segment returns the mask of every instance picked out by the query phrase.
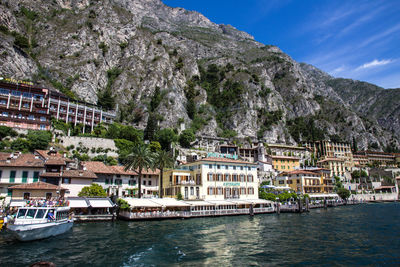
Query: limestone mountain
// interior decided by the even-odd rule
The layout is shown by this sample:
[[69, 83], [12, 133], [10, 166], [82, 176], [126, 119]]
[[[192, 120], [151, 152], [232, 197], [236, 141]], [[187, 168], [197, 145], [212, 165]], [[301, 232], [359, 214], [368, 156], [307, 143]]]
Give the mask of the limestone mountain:
[[[117, 109], [119, 120], [143, 129], [149, 121], [161, 127], [176, 128], [182, 122], [200, 134], [215, 136], [262, 139], [269, 142], [280, 142], [295, 143], [306, 140], [326, 138], [351, 142], [356, 141], [359, 148], [376, 147], [399, 147], [398, 101], [389, 102], [399, 97], [399, 90], [385, 90], [360, 82], [336, 79], [307, 64], [299, 64], [275, 46], [261, 44], [248, 34], [228, 25], [215, 24], [199, 13], [179, 8], [168, 7], [158, 0], [63, 0], [45, 1], [38, 5], [37, 1], [29, 0], [10, 1], [2, 0], [0, 4], [0, 75], [22, 79], [29, 79], [44, 86], [57, 89], [72, 97], [99, 104], [106, 108]], [[363, 86], [372, 87], [365, 95]], [[362, 103], [369, 100], [368, 109]]]

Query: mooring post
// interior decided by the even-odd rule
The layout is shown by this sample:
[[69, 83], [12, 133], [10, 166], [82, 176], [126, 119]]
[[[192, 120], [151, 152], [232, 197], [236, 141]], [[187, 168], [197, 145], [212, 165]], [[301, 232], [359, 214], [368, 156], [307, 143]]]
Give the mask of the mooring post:
[[325, 196], [324, 199], [324, 209], [327, 209], [327, 200]]
[[308, 213], [309, 209], [309, 198], [307, 198], [309, 197], [305, 198], [305, 203], [306, 207], [305, 208], [307, 209], [305, 209]]
[[301, 197], [299, 197], [298, 202], [298, 212], [301, 213], [303, 212], [302, 201]]

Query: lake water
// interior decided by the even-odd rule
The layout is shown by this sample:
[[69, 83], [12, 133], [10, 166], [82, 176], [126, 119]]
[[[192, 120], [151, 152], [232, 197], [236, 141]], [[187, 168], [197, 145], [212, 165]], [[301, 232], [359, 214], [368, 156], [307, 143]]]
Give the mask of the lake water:
[[9, 235], [0, 232], [0, 266], [25, 266], [40, 260], [52, 261], [60, 266], [189, 266], [208, 265], [212, 266], [313, 265], [331, 266], [336, 265], [400, 265], [400, 203], [390, 203], [386, 204], [369, 204], [314, 210], [308, 213], [298, 214], [270, 214], [251, 216], [241, 216], [160, 221], [89, 223], [76, 224], [70, 232], [52, 239], [23, 243], [9, 239]]

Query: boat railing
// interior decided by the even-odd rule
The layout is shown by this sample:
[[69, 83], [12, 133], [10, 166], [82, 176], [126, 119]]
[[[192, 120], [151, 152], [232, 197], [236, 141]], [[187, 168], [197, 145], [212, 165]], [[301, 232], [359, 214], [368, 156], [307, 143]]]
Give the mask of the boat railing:
[[27, 200], [25, 205], [22, 207], [54, 207], [52, 208], [61, 207], [68, 207], [69, 205], [69, 201], [61, 200], [53, 200], [55, 201], [49, 200], [36, 199], [32, 200]]

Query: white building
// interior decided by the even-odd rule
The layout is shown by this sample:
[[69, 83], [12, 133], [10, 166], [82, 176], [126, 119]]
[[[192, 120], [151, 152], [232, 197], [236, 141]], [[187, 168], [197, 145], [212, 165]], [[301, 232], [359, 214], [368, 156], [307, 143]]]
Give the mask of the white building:
[[176, 197], [180, 194], [183, 199], [221, 200], [228, 199], [258, 199], [258, 187], [257, 164], [250, 163], [245, 161], [223, 158], [204, 158], [195, 162], [183, 165], [178, 169], [165, 171], [163, 177], [163, 196]]

